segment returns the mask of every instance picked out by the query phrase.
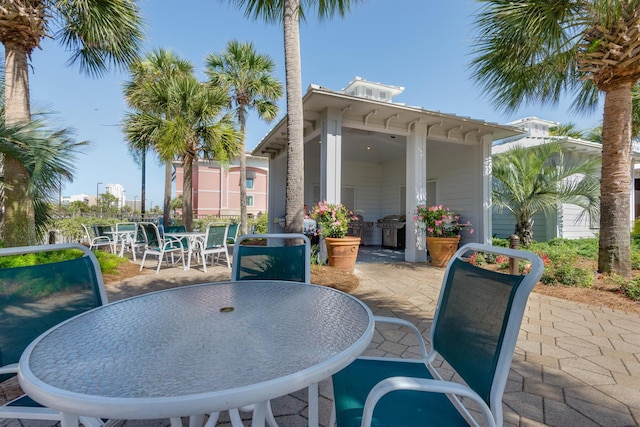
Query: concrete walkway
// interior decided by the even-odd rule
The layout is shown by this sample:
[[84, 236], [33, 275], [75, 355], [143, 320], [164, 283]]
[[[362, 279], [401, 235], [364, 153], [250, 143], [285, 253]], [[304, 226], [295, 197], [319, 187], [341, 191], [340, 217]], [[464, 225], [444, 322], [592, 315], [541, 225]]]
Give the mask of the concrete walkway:
[[[503, 401], [506, 426], [640, 426], [640, 316], [598, 307], [581, 304], [533, 293], [530, 297]], [[437, 300], [443, 271], [425, 264], [359, 262], [355, 268], [361, 282], [353, 294], [365, 302], [376, 315], [395, 316], [409, 320], [418, 326], [426, 340]], [[157, 289], [229, 279], [229, 271], [224, 267], [211, 268], [206, 275], [199, 266], [188, 272], [164, 266], [159, 275], [146, 274], [106, 287], [111, 301]], [[273, 410], [281, 427], [306, 426], [306, 390], [271, 401]], [[415, 346], [403, 331], [386, 328], [377, 332], [367, 354], [404, 356], [413, 354]], [[329, 380], [321, 383], [320, 421], [324, 427], [328, 424], [331, 405], [331, 388]], [[168, 420], [147, 420], [118, 423], [127, 427], [159, 427], [168, 425]], [[228, 426], [226, 414], [222, 414], [219, 426]]]

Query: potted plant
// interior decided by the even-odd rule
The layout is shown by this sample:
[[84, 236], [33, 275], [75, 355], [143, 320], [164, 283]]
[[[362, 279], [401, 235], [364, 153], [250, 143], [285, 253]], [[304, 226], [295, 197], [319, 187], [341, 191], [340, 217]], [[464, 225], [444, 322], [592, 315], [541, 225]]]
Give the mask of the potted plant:
[[333, 204], [322, 201], [315, 205], [309, 215], [310, 218], [316, 221], [317, 230], [316, 234], [322, 237], [326, 246], [329, 265], [338, 268], [348, 271], [352, 271], [355, 265], [360, 241], [360, 237], [352, 236], [347, 236], [349, 222], [358, 218], [342, 204]]
[[[418, 205], [415, 213], [414, 220], [418, 222], [418, 228], [425, 230], [427, 245], [432, 265], [439, 267], [444, 267], [457, 249], [460, 238], [460, 233], [463, 228], [472, 226], [470, 222], [464, 223], [460, 223], [460, 216], [442, 205], [432, 206], [423, 205]], [[471, 235], [474, 229], [470, 229]]]

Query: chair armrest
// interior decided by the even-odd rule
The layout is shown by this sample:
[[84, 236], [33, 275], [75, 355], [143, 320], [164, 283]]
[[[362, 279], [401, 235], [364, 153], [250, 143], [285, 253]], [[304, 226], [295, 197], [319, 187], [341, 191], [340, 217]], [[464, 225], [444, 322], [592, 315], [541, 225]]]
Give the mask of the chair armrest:
[[423, 338], [421, 333], [414, 324], [410, 322], [403, 319], [392, 317], [374, 316], [375, 323], [384, 323], [395, 324], [403, 326], [409, 328], [416, 336], [424, 358], [428, 360], [433, 359], [434, 355], [430, 356], [428, 352]]
[[17, 373], [18, 371], [18, 363], [15, 363], [6, 365], [0, 367], [0, 374], [8, 374]]
[[[364, 407], [361, 427], [368, 427], [371, 425], [374, 409], [378, 401], [385, 395], [391, 392], [401, 390], [407, 390], [446, 394], [469, 398], [479, 405], [483, 419], [483, 425], [495, 427], [496, 425], [490, 409], [480, 396], [467, 386], [454, 382], [430, 379], [407, 377], [402, 377], [391, 377], [381, 381], [374, 386], [367, 396]], [[470, 418], [469, 414], [462, 413], [465, 418]]]

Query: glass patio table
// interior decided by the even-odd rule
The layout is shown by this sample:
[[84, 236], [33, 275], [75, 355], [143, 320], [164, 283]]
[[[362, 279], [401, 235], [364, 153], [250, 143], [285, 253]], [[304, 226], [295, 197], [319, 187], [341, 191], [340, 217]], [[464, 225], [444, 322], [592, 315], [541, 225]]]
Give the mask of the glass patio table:
[[172, 425], [179, 425], [179, 417], [204, 414], [255, 404], [253, 426], [264, 426], [268, 400], [311, 386], [316, 388], [309, 398], [309, 424], [315, 426], [318, 422], [317, 383], [348, 365], [365, 350], [373, 335], [374, 319], [368, 307], [358, 299], [332, 288], [282, 281], [253, 281], [249, 282], [221, 282], [196, 285], [155, 292], [115, 302], [79, 315], [50, 329], [31, 343], [20, 359], [18, 377], [23, 390], [37, 402], [63, 412], [62, 427], [78, 426], [78, 415], [114, 419], [145, 419], [172, 418]]

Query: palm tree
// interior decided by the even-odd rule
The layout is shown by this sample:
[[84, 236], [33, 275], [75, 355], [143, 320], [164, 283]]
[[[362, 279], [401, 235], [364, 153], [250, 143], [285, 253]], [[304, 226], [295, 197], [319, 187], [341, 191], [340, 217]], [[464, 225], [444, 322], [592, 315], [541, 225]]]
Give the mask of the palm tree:
[[565, 203], [577, 205], [592, 219], [598, 219], [600, 189], [598, 176], [599, 160], [569, 159], [556, 141], [527, 148], [517, 146], [504, 153], [494, 156], [492, 170], [493, 189], [492, 194], [493, 203], [499, 212], [506, 208], [516, 219], [515, 232], [525, 246], [533, 241], [533, 218], [536, 213], [543, 211], [550, 214], [557, 214], [558, 205]]
[[[173, 53], [164, 49], [158, 49], [147, 54], [144, 60], [132, 63], [129, 68], [132, 79], [125, 83], [124, 93], [129, 106], [134, 109], [136, 113], [126, 115], [124, 122], [125, 132], [130, 148], [134, 157], [138, 158], [142, 167], [141, 211], [144, 216], [145, 196], [145, 172], [146, 154], [149, 148], [153, 146], [154, 142], [150, 135], [140, 134], [142, 123], [137, 123], [138, 119], [144, 122], [145, 118], [141, 113], [155, 114], [159, 118], [167, 116], [169, 97], [168, 91], [170, 78], [176, 75], [193, 73], [193, 65], [188, 61], [182, 59]], [[165, 163], [165, 181], [163, 207], [163, 217], [165, 222], [171, 218], [171, 206], [172, 158], [164, 158], [160, 159]]]
[[227, 92], [234, 105], [240, 128], [240, 135], [242, 147], [242, 152], [240, 156], [240, 180], [241, 234], [247, 234], [246, 167], [246, 120], [248, 109], [255, 109], [262, 120], [271, 121], [277, 117], [279, 109], [275, 102], [282, 96], [283, 88], [281, 83], [272, 76], [275, 65], [270, 56], [257, 54], [252, 43], [243, 43], [233, 40], [228, 43], [226, 51], [221, 54], [209, 54], [206, 59], [206, 72], [209, 77], [210, 84], [224, 88]]
[[[33, 204], [27, 208], [34, 213], [33, 222], [35, 238], [39, 240], [46, 230], [47, 226], [51, 220], [53, 212], [51, 201], [58, 196], [59, 189], [63, 182], [70, 182], [73, 177], [75, 154], [87, 142], [76, 142], [73, 138], [73, 131], [69, 129], [56, 130], [48, 126], [47, 113], [39, 113], [36, 118], [25, 124], [6, 125], [0, 110], [0, 154], [15, 159], [26, 171], [29, 175], [30, 179], [26, 188], [26, 197]], [[8, 177], [5, 173], [1, 175], [0, 190], [6, 191]], [[21, 229], [28, 225], [18, 223]], [[27, 222], [27, 217], [22, 219]]]
[[557, 104], [564, 93], [575, 94], [574, 109], [584, 111], [595, 106], [600, 92], [605, 94], [602, 141], [601, 206], [598, 269], [604, 272], [614, 271], [627, 277], [631, 274], [630, 253], [630, 224], [632, 105], [631, 90], [640, 78], [640, 57], [635, 53], [640, 46], [640, 38], [636, 29], [640, 22], [640, 0], [604, 0], [559, 2], [550, 0], [524, 1], [483, 0], [484, 6], [477, 15], [476, 24], [479, 36], [471, 65], [474, 79], [478, 81], [497, 107], [512, 112], [521, 105], [530, 103]]
[[284, 31], [284, 41], [287, 111], [287, 158], [285, 212], [285, 232], [298, 233], [303, 233], [304, 205], [304, 134], [299, 27], [299, 20], [305, 18], [305, 10], [315, 9], [319, 19], [331, 17], [336, 14], [343, 16], [348, 13], [352, 4], [363, 0], [228, 0], [240, 8], [246, 8], [245, 14], [256, 19], [260, 17], [270, 23], [282, 23]]
[[230, 114], [222, 114], [228, 105], [228, 99], [225, 91], [200, 82], [192, 75], [176, 75], [171, 78], [168, 87], [169, 99], [166, 117], [160, 118], [154, 115], [147, 115], [144, 121], [161, 158], [181, 157], [183, 170], [183, 223], [188, 231], [192, 231], [192, 172], [193, 162], [199, 157], [218, 160], [223, 163], [239, 155], [241, 148], [236, 124]]
[[549, 128], [549, 135], [553, 136], [568, 137], [576, 139], [584, 139], [585, 136], [582, 130], [577, 129], [576, 124], [572, 122], [567, 123], [562, 123], [556, 126]]
[[[4, 114], [6, 125], [26, 126], [31, 117], [28, 74], [31, 54], [44, 37], [53, 37], [61, 42], [72, 53], [71, 62], [78, 63], [81, 71], [96, 76], [103, 74], [110, 65], [128, 64], [135, 59], [142, 39], [141, 27], [142, 23], [135, 0], [113, 0], [108, 2], [97, 0], [44, 1], [40, 0], [17, 0], [3, 2], [0, 23], [0, 40], [5, 48], [5, 81], [6, 109]], [[5, 197], [4, 242], [6, 246], [30, 245], [36, 243], [33, 203], [30, 199], [31, 176], [20, 160], [11, 155], [6, 155], [4, 161], [5, 178]]]

